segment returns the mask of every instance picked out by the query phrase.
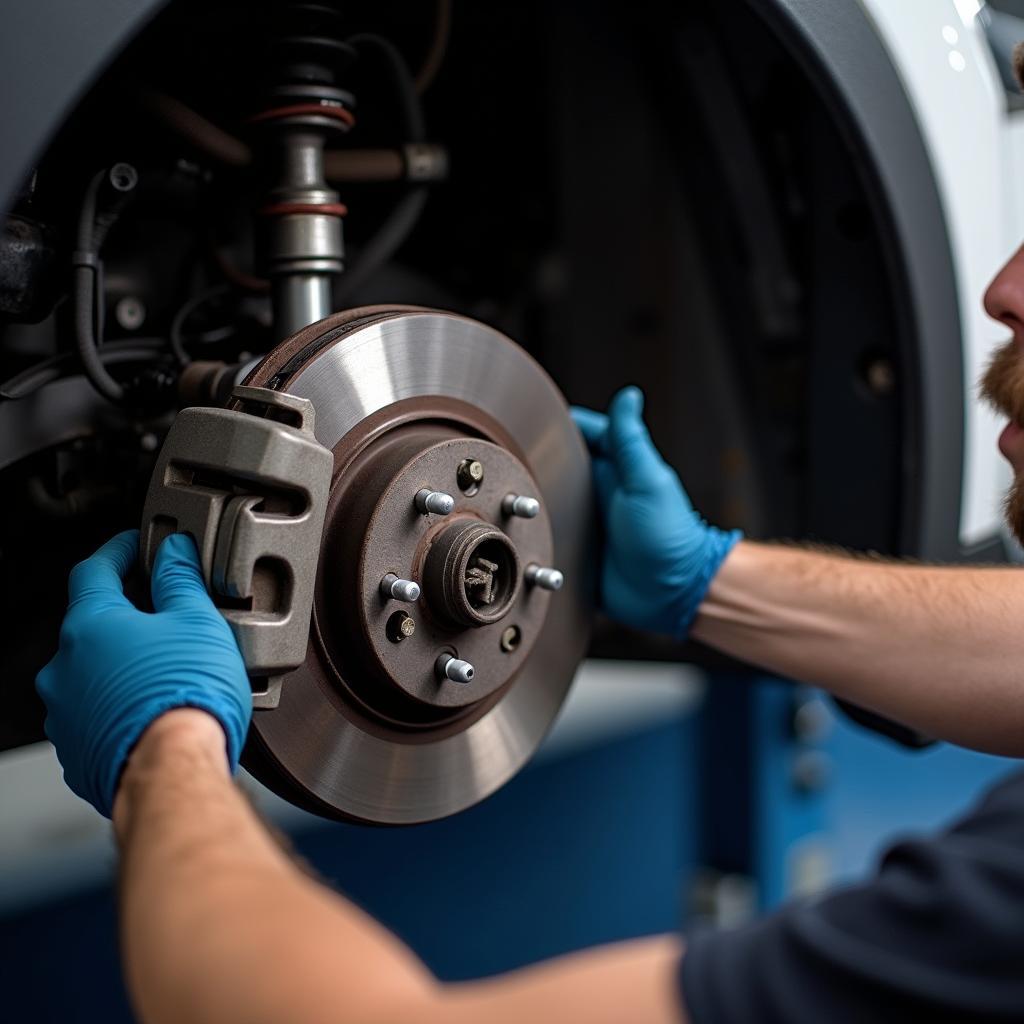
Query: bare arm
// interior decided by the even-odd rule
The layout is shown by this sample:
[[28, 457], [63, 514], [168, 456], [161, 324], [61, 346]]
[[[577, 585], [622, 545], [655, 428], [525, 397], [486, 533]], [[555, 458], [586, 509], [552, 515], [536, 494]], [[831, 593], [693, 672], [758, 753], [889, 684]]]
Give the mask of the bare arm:
[[113, 811], [123, 861], [122, 926], [127, 981], [142, 1019], [149, 1024], [176, 1022], [335, 1024], [394, 1024], [412, 1020], [433, 1024], [587, 1021], [679, 1024], [683, 1020], [675, 978], [682, 946], [676, 938], [656, 938], [584, 953], [490, 981], [443, 987], [393, 935], [346, 901], [303, 874], [275, 844], [227, 775], [221, 726], [201, 711], [182, 709], [165, 714], [150, 727], [130, 757]]
[[969, 747], [1010, 756], [1024, 756], [1024, 575], [1012, 567], [936, 567], [899, 564], [741, 541], [728, 556], [705, 597], [692, 631], [694, 638], [741, 659], [826, 688], [838, 696], [932, 735]]

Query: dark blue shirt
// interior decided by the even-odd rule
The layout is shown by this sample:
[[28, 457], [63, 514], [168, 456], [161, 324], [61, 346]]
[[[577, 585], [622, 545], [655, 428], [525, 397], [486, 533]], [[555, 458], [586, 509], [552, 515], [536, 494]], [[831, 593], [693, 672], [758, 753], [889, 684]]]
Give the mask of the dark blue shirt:
[[934, 837], [901, 842], [887, 851], [873, 880], [833, 891], [812, 901], [796, 903], [748, 926], [691, 936], [680, 970], [684, 1002], [694, 1024], [860, 1024], [867, 1022], [957, 1022], [1024, 1021], [1024, 772], [1019, 772], [992, 788], [968, 817]]

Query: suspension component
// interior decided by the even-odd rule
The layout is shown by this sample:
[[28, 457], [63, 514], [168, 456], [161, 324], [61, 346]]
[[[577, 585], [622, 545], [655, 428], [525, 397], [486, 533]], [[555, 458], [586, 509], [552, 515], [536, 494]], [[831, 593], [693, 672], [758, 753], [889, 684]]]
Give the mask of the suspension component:
[[258, 131], [256, 148], [275, 181], [261, 210], [260, 248], [265, 271], [271, 277], [275, 332], [280, 340], [330, 314], [332, 281], [344, 268], [342, 219], [347, 212], [337, 192], [327, 185], [324, 167], [324, 144], [348, 132], [354, 123], [352, 93], [336, 87], [337, 72], [351, 56], [351, 49], [337, 39], [337, 12], [315, 4], [295, 3], [284, 9], [285, 26], [276, 41], [279, 81], [269, 90], [266, 108], [249, 120]]

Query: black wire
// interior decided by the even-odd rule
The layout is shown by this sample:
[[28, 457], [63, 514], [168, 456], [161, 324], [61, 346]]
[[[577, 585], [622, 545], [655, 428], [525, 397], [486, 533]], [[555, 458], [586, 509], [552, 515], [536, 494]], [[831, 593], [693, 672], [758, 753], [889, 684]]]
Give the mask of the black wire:
[[[98, 257], [97, 232], [97, 203], [99, 192], [108, 173], [105, 168], [94, 175], [86, 189], [79, 216], [72, 294], [76, 347], [83, 370], [92, 385], [102, 396], [117, 404], [124, 399], [124, 387], [107, 372], [98, 353], [98, 339], [102, 337], [102, 320], [99, 290], [101, 264]], [[109, 225], [105, 225], [104, 236]]]
[[371, 33], [360, 33], [350, 37], [347, 42], [358, 50], [363, 46], [372, 46], [383, 57], [392, 76], [401, 105], [405, 125], [407, 142], [425, 142], [425, 126], [420, 101], [416, 91], [414, 79], [404, 58], [396, 46], [384, 37]]
[[382, 267], [387, 264], [411, 233], [420, 216], [428, 198], [428, 189], [424, 186], [417, 186], [410, 190], [397, 204], [363, 249], [357, 262], [343, 274], [334, 293], [333, 300], [336, 305], [341, 305]]
[[231, 289], [230, 285], [220, 284], [203, 291], [194, 296], [183, 304], [172, 320], [169, 332], [169, 342], [171, 349], [181, 366], [187, 365], [191, 360], [185, 348], [183, 333], [184, 326], [188, 319], [194, 312], [208, 301], [230, 293]]
[[[334, 301], [340, 305], [392, 258], [411, 233], [420, 216], [428, 198], [427, 186], [419, 185], [412, 187], [398, 203], [363, 249], [360, 258], [353, 268], [345, 272], [335, 292]], [[384, 59], [392, 76], [402, 111], [406, 139], [413, 143], [425, 142], [426, 130], [422, 109], [415, 82], [405, 60], [398, 49], [386, 38], [370, 33], [359, 33], [346, 40], [359, 51], [362, 46], [374, 47]]]
[[[78, 364], [77, 353], [65, 353], [49, 358], [38, 363], [0, 384], [0, 400], [16, 400], [28, 397], [47, 385], [59, 379], [74, 375], [68, 372]], [[104, 364], [111, 364], [148, 359], [165, 346], [165, 340], [158, 338], [135, 338], [126, 340], [109, 342], [103, 346], [98, 355]]]
[[76, 246], [78, 251], [82, 253], [93, 253], [98, 195], [107, 171], [102, 169], [91, 178], [84, 195], [77, 226]]
[[421, 95], [428, 89], [433, 82], [444, 61], [450, 37], [452, 8], [452, 0], [438, 0], [434, 34], [430, 48], [415, 79], [416, 92]]

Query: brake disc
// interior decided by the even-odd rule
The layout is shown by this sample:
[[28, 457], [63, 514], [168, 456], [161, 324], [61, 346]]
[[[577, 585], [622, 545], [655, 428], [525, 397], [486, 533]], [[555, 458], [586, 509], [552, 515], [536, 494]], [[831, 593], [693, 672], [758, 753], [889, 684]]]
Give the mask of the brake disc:
[[[291, 801], [326, 816], [390, 825], [434, 820], [469, 807], [506, 783], [532, 755], [557, 714], [588, 641], [591, 611], [588, 553], [591, 537], [589, 459], [562, 396], [547, 375], [524, 351], [498, 332], [462, 316], [407, 307], [371, 307], [339, 313], [300, 332], [269, 354], [244, 383], [309, 400], [315, 409], [315, 437], [334, 457], [305, 662], [282, 677], [276, 707], [256, 709], [243, 762], [263, 783]], [[416, 504], [419, 492], [447, 493], [456, 500], [450, 514], [431, 513]], [[422, 591], [417, 601], [398, 601], [380, 586], [392, 577], [417, 583]], [[540, 570], [553, 567], [565, 575], [562, 589], [546, 590]], [[444, 675], [450, 660], [473, 666], [468, 679]], [[523, 504], [514, 515], [510, 495], [537, 499]]]

